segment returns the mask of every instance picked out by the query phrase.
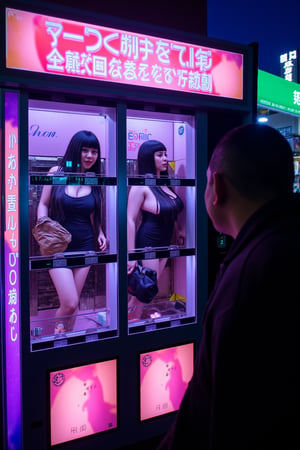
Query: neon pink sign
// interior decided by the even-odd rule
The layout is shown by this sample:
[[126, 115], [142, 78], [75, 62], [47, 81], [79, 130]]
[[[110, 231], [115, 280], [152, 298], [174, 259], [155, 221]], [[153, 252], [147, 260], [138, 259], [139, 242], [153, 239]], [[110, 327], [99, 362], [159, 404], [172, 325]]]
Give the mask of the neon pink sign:
[[239, 99], [243, 99], [243, 54], [236, 53], [140, 34], [27, 12], [6, 7], [6, 67], [52, 74], [113, 82], [118, 83], [177, 91], [218, 96]]
[[5, 194], [5, 225], [4, 238], [5, 252], [4, 256], [5, 260], [5, 346], [6, 363], [5, 366], [6, 402], [7, 408], [8, 448], [13, 448], [17, 449], [21, 448], [21, 424], [20, 413], [21, 409], [20, 390], [20, 302], [19, 257], [19, 211], [19, 171], [18, 152], [19, 148], [18, 129], [18, 94], [15, 92], [5, 92], [5, 186], [4, 190]]

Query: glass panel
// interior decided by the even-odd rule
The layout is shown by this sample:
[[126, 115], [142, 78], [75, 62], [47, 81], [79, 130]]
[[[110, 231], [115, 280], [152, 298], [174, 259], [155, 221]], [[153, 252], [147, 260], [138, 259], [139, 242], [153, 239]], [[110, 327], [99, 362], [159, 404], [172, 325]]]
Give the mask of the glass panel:
[[164, 321], [173, 321], [173, 325], [178, 324], [188, 316], [191, 317], [195, 316], [195, 256], [187, 257], [174, 257], [144, 260], [142, 262], [144, 267], [155, 269], [160, 266], [164, 266], [162, 272], [158, 278], [158, 292], [150, 303], [143, 303], [133, 296], [129, 295], [128, 311], [129, 325], [131, 328], [136, 325], [156, 323]]
[[191, 116], [175, 115], [159, 113], [154, 113], [134, 111], [129, 111], [127, 119], [127, 173], [128, 177], [141, 176], [138, 171], [137, 157], [140, 146], [145, 142], [151, 140], [155, 140], [163, 143], [166, 148], [168, 157], [168, 178], [188, 178], [195, 179], [195, 160], [194, 123], [194, 118]]
[[[194, 119], [190, 116], [129, 111], [127, 121], [127, 167], [128, 187], [127, 206], [128, 254], [128, 280], [129, 284], [128, 307], [128, 319], [130, 332], [141, 331], [141, 327], [146, 331], [157, 328], [162, 322], [169, 323], [173, 326], [183, 323], [186, 319], [194, 320], [196, 299], [195, 263], [196, 259], [195, 224], [196, 197]], [[158, 292], [152, 300], [136, 290], [133, 271], [137, 271], [136, 265], [156, 271]]]
[[[86, 106], [60, 104], [56, 103], [31, 101], [29, 111], [29, 210], [30, 302], [32, 349], [37, 349], [94, 339], [116, 334], [117, 324], [117, 300], [116, 181], [115, 122], [114, 111]], [[71, 241], [62, 246], [54, 242], [60, 224], [70, 233]], [[44, 215], [59, 223], [42, 223], [39, 233], [42, 242], [32, 232], [39, 220], [43, 222]]]

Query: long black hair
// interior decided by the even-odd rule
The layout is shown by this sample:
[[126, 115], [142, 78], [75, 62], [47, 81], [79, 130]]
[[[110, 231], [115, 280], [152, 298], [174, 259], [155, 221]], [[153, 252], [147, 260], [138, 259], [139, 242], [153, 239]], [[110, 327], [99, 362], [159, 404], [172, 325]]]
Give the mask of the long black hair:
[[[98, 157], [94, 165], [90, 168], [89, 172], [93, 172], [100, 175], [101, 150], [99, 141], [95, 134], [90, 131], [84, 130], [80, 130], [72, 136], [62, 160], [60, 161], [56, 175], [66, 173], [81, 173], [81, 153], [83, 147], [97, 149], [98, 151]], [[50, 214], [52, 218], [62, 223], [63, 223], [65, 219], [62, 205], [65, 188], [64, 184], [57, 186], [53, 186], [51, 191], [50, 206]], [[92, 186], [92, 191], [96, 202], [94, 214], [94, 223], [95, 233], [97, 233], [99, 229], [101, 221], [101, 188]]]
[[[162, 142], [155, 140], [149, 140], [142, 143], [139, 149], [137, 161], [138, 161], [138, 171], [139, 175], [149, 175], [151, 174], [156, 176], [156, 170], [154, 158], [154, 153], [160, 151], [166, 151], [166, 147]], [[162, 172], [161, 171], [161, 175], [166, 176], [168, 175], [168, 171], [166, 170]]]
[[98, 174], [100, 173], [100, 162], [101, 158], [100, 151], [100, 144], [95, 134], [90, 131], [85, 130], [81, 130], [74, 134], [71, 139], [69, 143], [65, 153], [59, 165], [60, 170], [67, 172], [81, 172], [81, 152], [83, 147], [97, 149], [98, 151], [98, 157], [94, 165], [90, 169], [89, 171]]

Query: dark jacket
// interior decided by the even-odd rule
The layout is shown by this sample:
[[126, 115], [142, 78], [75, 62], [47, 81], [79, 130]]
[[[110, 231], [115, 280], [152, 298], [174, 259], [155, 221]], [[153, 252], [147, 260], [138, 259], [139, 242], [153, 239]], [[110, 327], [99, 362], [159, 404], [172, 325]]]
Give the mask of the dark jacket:
[[298, 324], [300, 297], [300, 196], [296, 194], [277, 199], [260, 208], [246, 223], [233, 243], [222, 265], [203, 317], [203, 333], [195, 364], [194, 375], [189, 385], [174, 424], [159, 449], [240, 450], [294, 450], [299, 449], [299, 375], [295, 373], [299, 362]]

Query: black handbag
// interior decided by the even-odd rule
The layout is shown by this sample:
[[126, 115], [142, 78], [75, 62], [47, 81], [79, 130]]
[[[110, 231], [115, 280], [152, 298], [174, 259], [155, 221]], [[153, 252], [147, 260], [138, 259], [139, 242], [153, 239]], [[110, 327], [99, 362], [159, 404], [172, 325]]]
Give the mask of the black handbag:
[[128, 293], [135, 296], [140, 302], [145, 303], [150, 303], [155, 296], [158, 292], [157, 277], [156, 271], [141, 265], [137, 265], [132, 273], [128, 275]]

